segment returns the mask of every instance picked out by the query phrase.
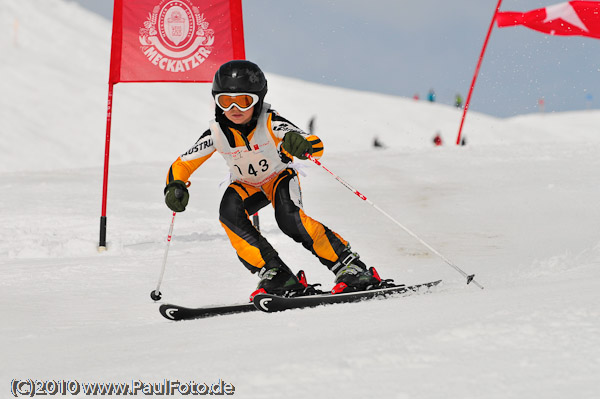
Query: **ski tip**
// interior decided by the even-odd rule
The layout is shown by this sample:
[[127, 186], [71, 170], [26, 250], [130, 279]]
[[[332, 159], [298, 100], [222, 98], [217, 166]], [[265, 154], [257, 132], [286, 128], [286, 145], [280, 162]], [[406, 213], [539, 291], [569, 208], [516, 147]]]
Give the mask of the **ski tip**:
[[266, 293], [261, 293], [253, 297], [253, 303], [256, 308], [264, 312], [270, 312], [272, 311], [269, 306], [270, 302], [272, 301], [273, 297], [265, 292]]
[[179, 320], [179, 319], [176, 315], [179, 310], [179, 307], [172, 305], [166, 304], [162, 304], [164, 305], [160, 305], [159, 310], [162, 316], [170, 320]]

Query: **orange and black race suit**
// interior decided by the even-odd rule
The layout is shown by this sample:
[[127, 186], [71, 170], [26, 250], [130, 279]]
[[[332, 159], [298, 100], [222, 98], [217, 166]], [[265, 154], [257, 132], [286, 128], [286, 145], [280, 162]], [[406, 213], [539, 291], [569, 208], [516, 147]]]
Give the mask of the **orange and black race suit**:
[[265, 103], [257, 121], [256, 127], [247, 135], [229, 126], [211, 120], [210, 128], [203, 133], [192, 148], [182, 155], [172, 164], [167, 177], [167, 184], [175, 180], [187, 182], [194, 171], [216, 152], [220, 153], [228, 164], [232, 179], [222, 198], [220, 206], [220, 221], [241, 261], [251, 272], [256, 272], [270, 260], [277, 256], [277, 252], [252, 224], [248, 217], [271, 202], [279, 228], [287, 235], [316, 255], [322, 264], [331, 269], [337, 264], [343, 252], [347, 252], [348, 242], [321, 223], [307, 216], [303, 210], [300, 184], [296, 171], [289, 166], [292, 157], [280, 147], [286, 132], [294, 131], [303, 135], [312, 145], [314, 158], [320, 158], [323, 153], [323, 144], [317, 136], [307, 134], [271, 109], [269, 105]]

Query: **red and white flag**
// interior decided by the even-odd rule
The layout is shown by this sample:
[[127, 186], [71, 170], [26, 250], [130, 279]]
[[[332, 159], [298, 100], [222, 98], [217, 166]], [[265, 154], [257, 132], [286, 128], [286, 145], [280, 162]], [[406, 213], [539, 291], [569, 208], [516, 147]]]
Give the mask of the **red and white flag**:
[[109, 83], [128, 82], [211, 82], [218, 67], [227, 61], [245, 58], [242, 10], [241, 0], [115, 0], [114, 9], [111, 57]]
[[577, 35], [595, 38], [600, 38], [600, 2], [596, 1], [571, 1], [523, 13], [521, 12], [499, 12], [496, 17], [497, 27], [503, 27], [521, 25], [551, 35]]

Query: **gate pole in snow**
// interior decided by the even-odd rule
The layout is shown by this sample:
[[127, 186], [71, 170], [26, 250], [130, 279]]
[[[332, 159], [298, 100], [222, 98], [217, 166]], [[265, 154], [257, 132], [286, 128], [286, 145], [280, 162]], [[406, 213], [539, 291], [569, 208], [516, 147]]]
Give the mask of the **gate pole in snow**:
[[108, 95], [107, 112], [106, 137], [105, 146], [104, 171], [103, 180], [102, 203], [102, 208], [100, 222], [100, 234], [98, 251], [106, 251], [106, 229], [107, 219], [106, 215], [107, 201], [107, 191], [108, 179], [109, 161], [110, 145], [111, 125], [113, 90], [114, 83], [110, 82], [109, 85]]
[[470, 100], [482, 62], [485, 51], [498, 13], [501, 5], [502, 0], [499, 0], [498, 2], [487, 33], [479, 58], [473, 77], [469, 92], [466, 100], [459, 129], [456, 144], [460, 146], [461, 140], [461, 135], [463, 126], [470, 103]]

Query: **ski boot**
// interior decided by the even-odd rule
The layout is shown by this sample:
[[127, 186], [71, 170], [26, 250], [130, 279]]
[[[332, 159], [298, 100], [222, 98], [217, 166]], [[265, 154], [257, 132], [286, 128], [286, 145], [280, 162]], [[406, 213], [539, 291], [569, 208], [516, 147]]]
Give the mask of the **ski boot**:
[[369, 268], [360, 260], [358, 254], [346, 250], [341, 257], [337, 264], [333, 266], [332, 271], [336, 274], [335, 285], [331, 291], [332, 294], [338, 294], [344, 292], [361, 291], [373, 289], [390, 287], [394, 285], [391, 279], [382, 280], [378, 273], [374, 267]]
[[[258, 274], [260, 278], [257, 288], [249, 297], [251, 302], [256, 294], [265, 293], [282, 296], [295, 296], [303, 293], [308, 285], [304, 276], [304, 272], [299, 272], [298, 276], [294, 275], [287, 265], [284, 264], [279, 257], [274, 257], [265, 264], [260, 270]], [[302, 282], [300, 278], [304, 279]]]

